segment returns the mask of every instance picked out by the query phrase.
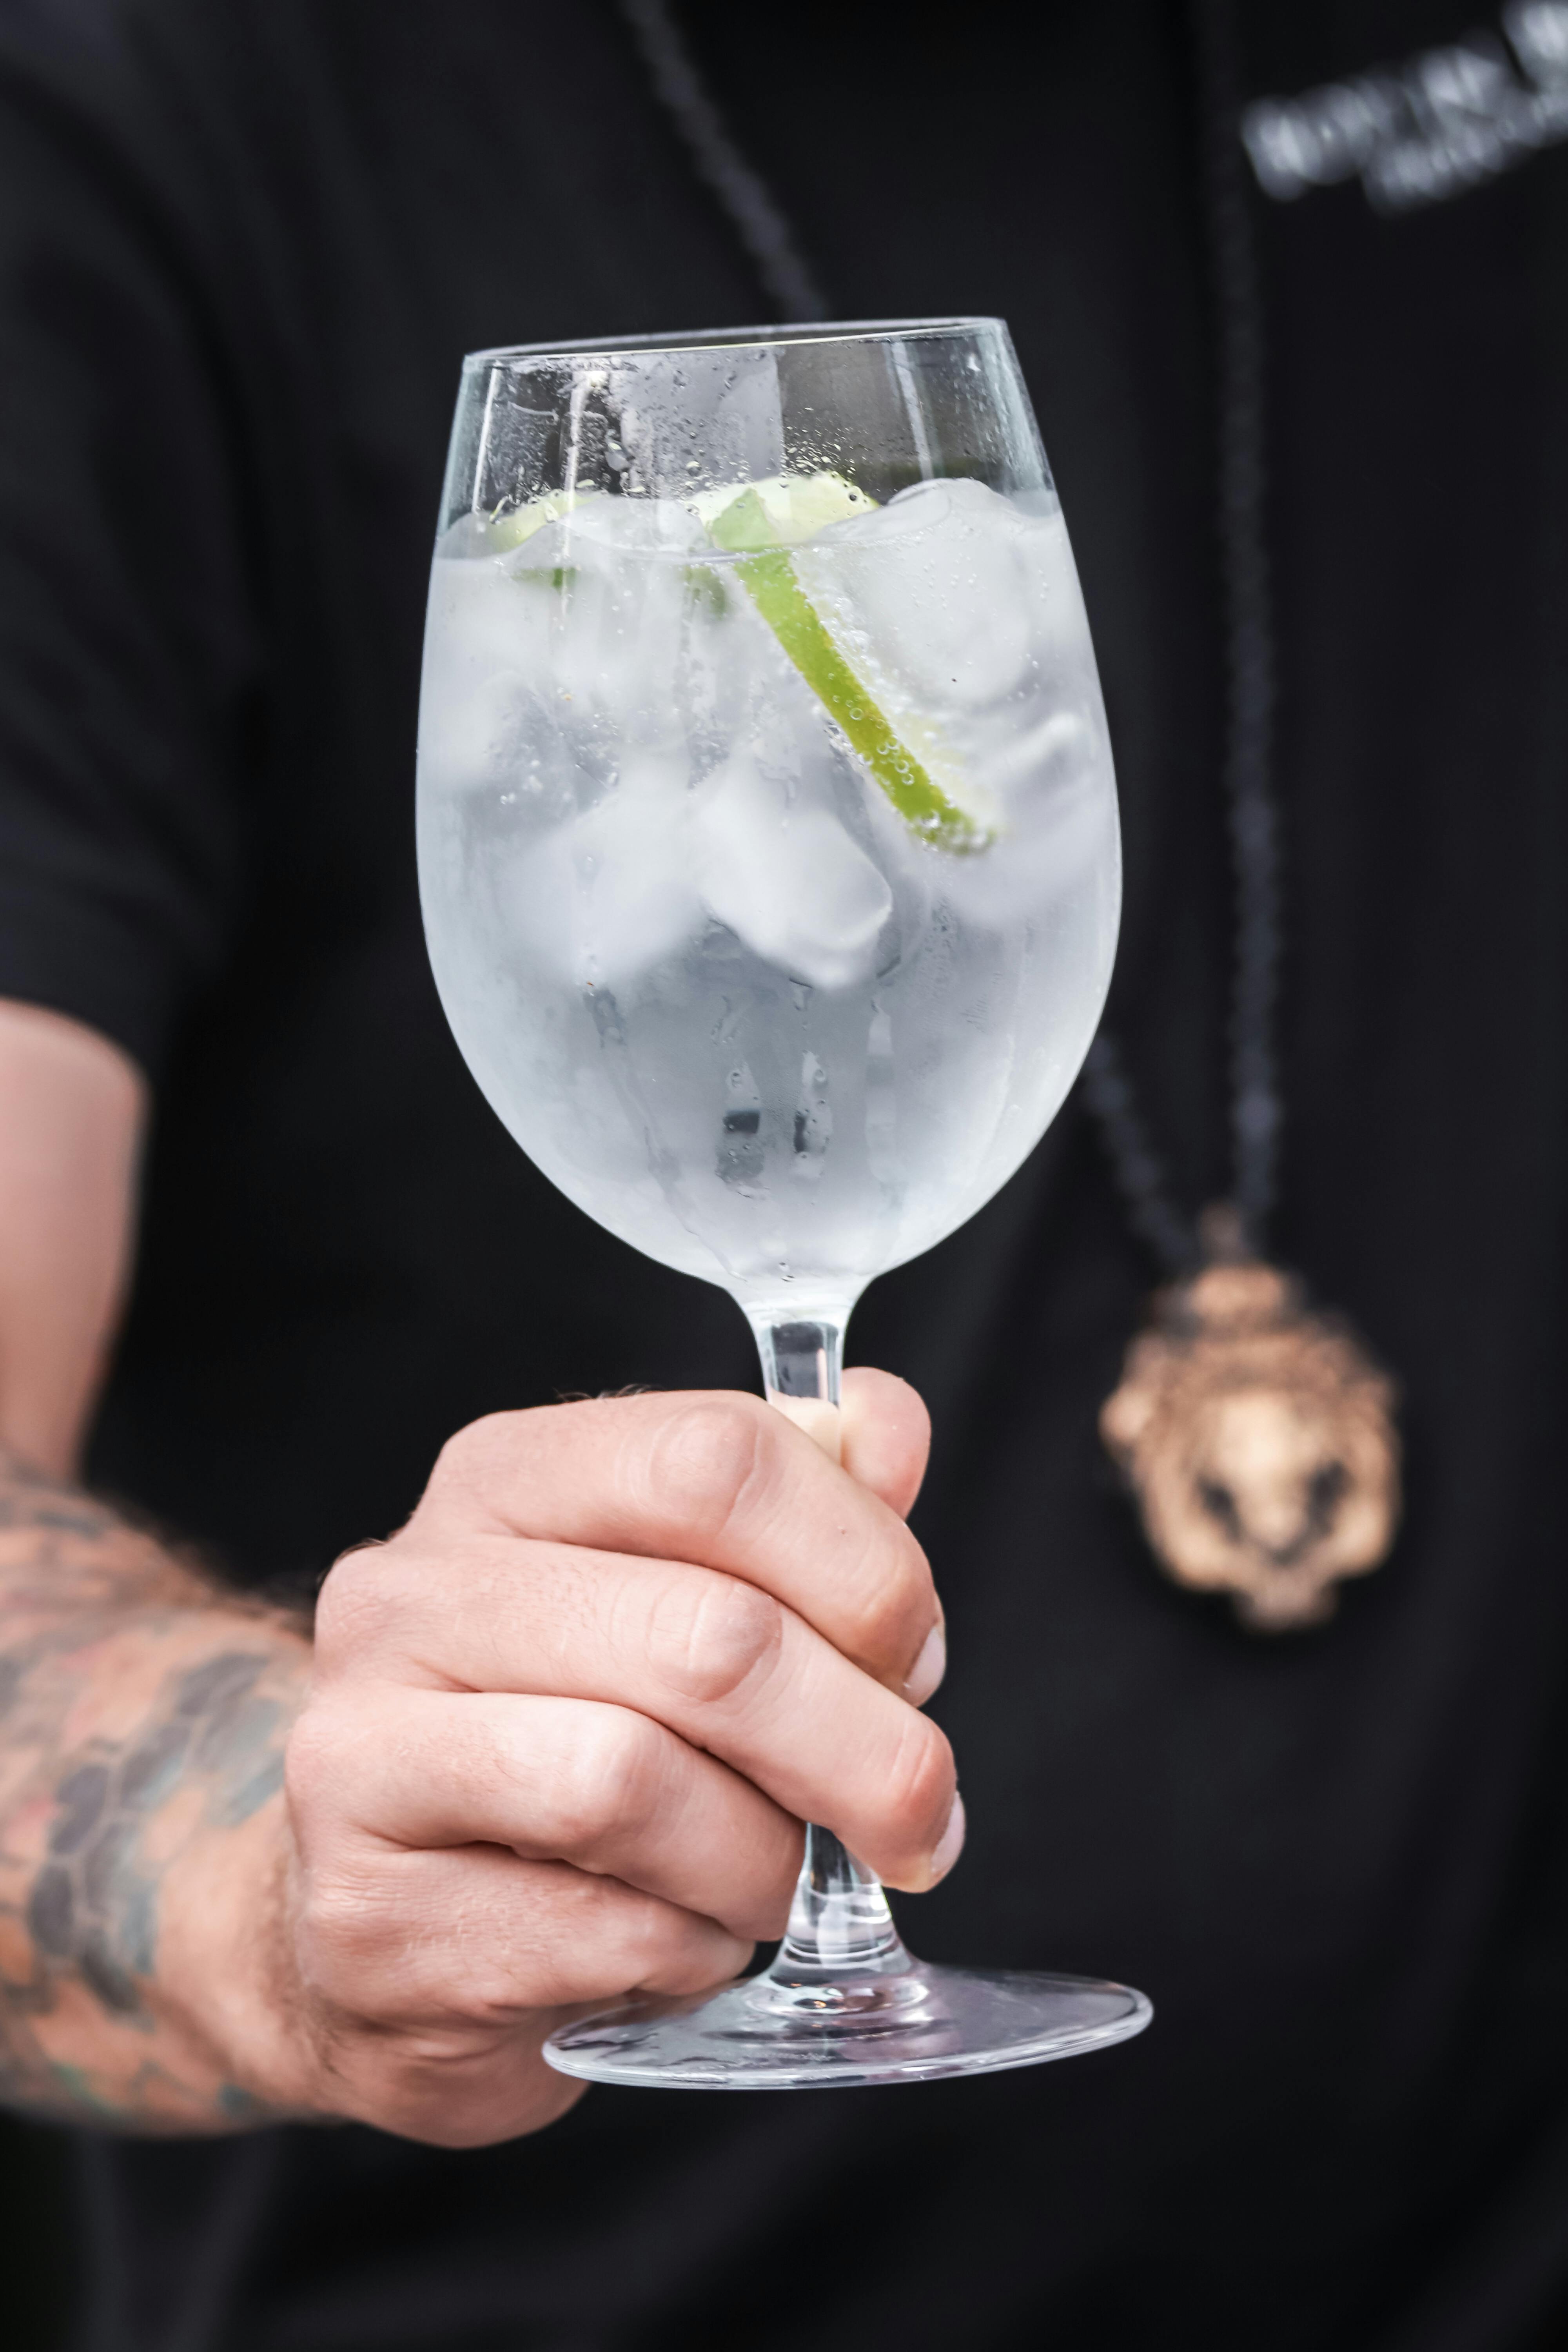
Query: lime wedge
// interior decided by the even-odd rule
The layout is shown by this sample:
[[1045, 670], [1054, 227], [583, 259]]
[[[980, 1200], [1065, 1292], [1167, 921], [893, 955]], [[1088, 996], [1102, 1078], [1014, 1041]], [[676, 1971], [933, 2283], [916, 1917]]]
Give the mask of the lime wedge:
[[910, 828], [921, 838], [950, 852], [966, 854], [986, 847], [994, 835], [950, 798], [884, 716], [841, 651], [802, 586], [785, 544], [799, 544], [831, 521], [875, 504], [836, 474], [820, 474], [792, 482], [775, 480], [754, 484], [704, 519], [715, 545], [742, 557], [735, 567], [753, 604], [789, 658], [842, 731]]

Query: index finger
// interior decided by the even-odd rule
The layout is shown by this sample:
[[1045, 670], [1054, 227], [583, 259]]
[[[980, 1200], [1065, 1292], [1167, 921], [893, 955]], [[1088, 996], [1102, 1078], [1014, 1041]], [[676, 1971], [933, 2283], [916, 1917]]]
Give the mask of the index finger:
[[926, 1556], [896, 1512], [760, 1400], [726, 1391], [592, 1401], [490, 1416], [461, 1432], [446, 1446], [413, 1523], [432, 1537], [445, 1525], [694, 1563], [741, 1577], [784, 1602], [864, 1670], [918, 1701], [930, 1695], [916, 1672], [941, 1617]]

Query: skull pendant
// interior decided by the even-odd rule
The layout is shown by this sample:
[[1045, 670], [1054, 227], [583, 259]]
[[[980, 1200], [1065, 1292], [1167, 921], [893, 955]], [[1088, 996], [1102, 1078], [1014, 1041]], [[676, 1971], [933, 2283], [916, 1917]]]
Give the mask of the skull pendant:
[[1244, 1623], [1258, 1631], [1289, 1631], [1320, 1622], [1334, 1611], [1337, 1581], [1377, 1568], [1391, 1547], [1401, 1508], [1395, 1386], [1340, 1322], [1308, 1311], [1295, 1281], [1263, 1262], [1216, 1263], [1157, 1297], [1153, 1322], [1130, 1347], [1120, 1384], [1100, 1412], [1100, 1433], [1136, 1496], [1148, 1539], [1160, 1563], [1175, 1580], [1193, 1589], [1228, 1591]]

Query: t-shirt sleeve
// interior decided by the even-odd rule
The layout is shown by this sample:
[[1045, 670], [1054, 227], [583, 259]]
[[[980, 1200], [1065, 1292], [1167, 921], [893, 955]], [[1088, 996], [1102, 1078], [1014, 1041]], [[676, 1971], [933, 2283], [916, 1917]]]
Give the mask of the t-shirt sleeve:
[[241, 413], [202, 293], [198, 234], [100, 109], [76, 104], [68, 72], [35, 81], [0, 53], [0, 993], [60, 1010], [102, 1031], [155, 1076], [189, 1004], [221, 967], [242, 892], [246, 751], [264, 723], [261, 637], [247, 570]]

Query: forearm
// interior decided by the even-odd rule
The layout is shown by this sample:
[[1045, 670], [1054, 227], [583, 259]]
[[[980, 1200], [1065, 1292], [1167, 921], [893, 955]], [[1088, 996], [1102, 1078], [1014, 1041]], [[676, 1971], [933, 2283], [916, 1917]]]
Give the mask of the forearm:
[[309, 1676], [309, 1643], [289, 1619], [220, 1592], [95, 1501], [0, 1458], [0, 2102], [44, 2115], [132, 2130], [219, 2131], [256, 2118], [274, 2093], [258, 2056], [268, 2044], [268, 1904], [281, 1906], [282, 1747]]

